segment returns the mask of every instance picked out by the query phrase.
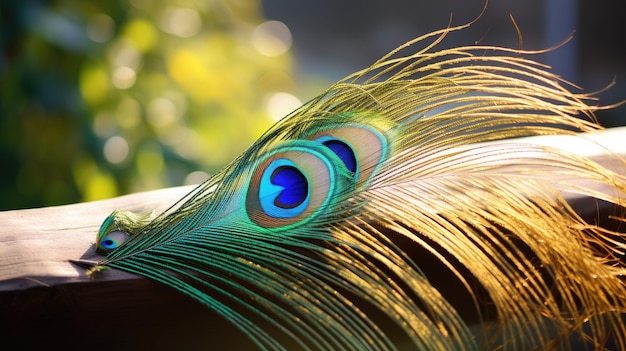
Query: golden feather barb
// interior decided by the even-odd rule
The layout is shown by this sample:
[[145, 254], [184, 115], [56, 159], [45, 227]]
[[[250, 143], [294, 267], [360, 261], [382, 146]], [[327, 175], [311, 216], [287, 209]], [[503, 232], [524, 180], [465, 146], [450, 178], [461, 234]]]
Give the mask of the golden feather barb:
[[[467, 27], [461, 26], [430, 33], [404, 45], [367, 68], [347, 77], [276, 124], [241, 156], [146, 226], [124, 226], [128, 239], [121, 243], [106, 240], [111, 231], [103, 227], [97, 245], [111, 251], [99, 265], [136, 272], [174, 287], [213, 308], [252, 338], [262, 348], [281, 349], [284, 337], [306, 349], [361, 349], [382, 350], [402, 348], [432, 350], [473, 349], [567, 349], [575, 337], [591, 348], [626, 348], [626, 287], [624, 283], [624, 233], [611, 232], [579, 217], [567, 201], [568, 196], [579, 194], [626, 207], [626, 179], [587, 158], [554, 148], [510, 140], [521, 136], [593, 133], [601, 129], [595, 121], [594, 111], [607, 107], [590, 106], [593, 95], [571, 93], [564, 81], [527, 57], [531, 52], [482, 45], [433, 50], [449, 33]], [[306, 182], [315, 208], [290, 217], [280, 212], [265, 211], [262, 194], [264, 168], [281, 161], [277, 169], [316, 159]], [[403, 57], [401, 53], [426, 40], [432, 41], [423, 49]], [[329, 152], [328, 135], [346, 142]], [[598, 191], [596, 185], [602, 184], [610, 191]], [[348, 144], [348, 158], [340, 150]], [[330, 164], [327, 174], [318, 169]], [[296, 161], [284, 161], [295, 154]]]

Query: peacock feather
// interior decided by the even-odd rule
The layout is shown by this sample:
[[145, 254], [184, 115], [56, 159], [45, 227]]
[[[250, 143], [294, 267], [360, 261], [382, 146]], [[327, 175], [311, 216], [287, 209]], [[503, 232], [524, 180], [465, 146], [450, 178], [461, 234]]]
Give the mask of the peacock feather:
[[[365, 69], [348, 76], [277, 123], [238, 158], [160, 215], [116, 211], [106, 219], [97, 237], [97, 249], [108, 254], [91, 272], [109, 267], [135, 273], [170, 286], [214, 310], [252, 339], [261, 349], [378, 350], [408, 349], [440, 350], [569, 348], [571, 335], [578, 335], [592, 348], [601, 349], [610, 338], [619, 349], [626, 349], [624, 262], [619, 260], [624, 248], [623, 233], [610, 232], [579, 217], [565, 199], [572, 194], [580, 194], [626, 207], [626, 178], [586, 158], [557, 149], [509, 140], [518, 137], [598, 131], [593, 95], [570, 92], [572, 86], [527, 57], [535, 52], [479, 45], [435, 50], [449, 33], [467, 27], [461, 26], [429, 33], [402, 46]], [[439, 266], [464, 298], [461, 306], [448, 298], [449, 291], [433, 283], [436, 277], [423, 262]], [[606, 184], [612, 191], [598, 191], [592, 184]], [[419, 43], [423, 48], [404, 55]], [[470, 317], [461, 309], [474, 311]]]

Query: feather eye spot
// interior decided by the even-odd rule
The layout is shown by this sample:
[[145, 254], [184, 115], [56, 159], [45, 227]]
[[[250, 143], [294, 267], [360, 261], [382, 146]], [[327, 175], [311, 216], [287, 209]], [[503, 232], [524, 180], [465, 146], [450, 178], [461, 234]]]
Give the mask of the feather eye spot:
[[348, 124], [322, 130], [306, 138], [322, 144], [332, 151], [335, 155], [339, 157], [347, 169], [351, 172], [356, 183], [357, 187], [367, 184], [376, 173], [380, 166], [386, 159], [389, 153], [388, 141], [383, 127], [378, 128], [374, 125], [370, 126], [365, 124], [361, 125], [351, 125]]
[[249, 219], [257, 225], [264, 228], [285, 229], [308, 222], [328, 209], [329, 202], [335, 197], [338, 192], [343, 192], [354, 184], [354, 175], [349, 172], [346, 167], [341, 166], [341, 162], [330, 148], [318, 141], [308, 140], [294, 140], [283, 144], [267, 154], [260, 161], [252, 173], [245, 200], [245, 207]]
[[103, 238], [100, 242], [101, 248], [107, 250], [111, 250], [115, 249], [124, 243], [128, 238], [128, 234], [124, 232], [120, 231], [112, 231]]
[[329, 148], [334, 153], [341, 159], [343, 163], [350, 172], [356, 173], [357, 169], [357, 160], [353, 149], [349, 145], [342, 141], [337, 139], [329, 139], [321, 143]]

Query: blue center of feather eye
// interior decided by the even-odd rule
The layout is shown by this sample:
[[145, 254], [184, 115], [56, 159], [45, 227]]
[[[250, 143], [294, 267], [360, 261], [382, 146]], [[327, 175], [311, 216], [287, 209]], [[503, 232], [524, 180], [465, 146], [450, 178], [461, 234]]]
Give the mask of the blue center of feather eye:
[[303, 213], [309, 204], [310, 196], [309, 181], [304, 173], [299, 169], [295, 163], [287, 159], [276, 159], [271, 162], [263, 172], [260, 180], [258, 192], [259, 203], [264, 212], [271, 217], [280, 218], [293, 218]]
[[116, 241], [110, 239], [106, 239], [101, 242], [101, 244], [102, 246], [107, 249], [113, 249], [117, 247], [118, 246]]
[[294, 208], [300, 205], [306, 200], [308, 193], [308, 183], [305, 176], [297, 169], [291, 166], [280, 166], [274, 170], [271, 176], [271, 183], [280, 186], [284, 188], [276, 198], [275, 197], [274, 204], [278, 207], [288, 209]]
[[353, 173], [357, 172], [357, 162], [356, 157], [353, 150], [345, 143], [339, 140], [333, 139], [328, 140], [321, 142], [337, 155], [342, 161], [348, 170]]

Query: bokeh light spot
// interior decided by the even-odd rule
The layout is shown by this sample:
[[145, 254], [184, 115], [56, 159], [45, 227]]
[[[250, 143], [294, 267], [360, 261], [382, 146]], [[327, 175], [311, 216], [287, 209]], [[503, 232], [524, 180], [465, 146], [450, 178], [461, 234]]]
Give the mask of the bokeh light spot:
[[135, 46], [140, 52], [144, 52], [148, 51], [154, 47], [157, 41], [158, 35], [155, 28], [149, 21], [141, 19], [134, 19], [126, 25], [123, 32], [123, 36], [133, 42]]
[[259, 53], [266, 56], [276, 56], [284, 54], [291, 48], [292, 42], [292, 37], [289, 28], [283, 23], [279, 21], [267, 21], [256, 27], [252, 33], [252, 43]]
[[176, 106], [174, 104], [171, 100], [161, 97], [153, 100], [148, 104], [147, 111], [147, 119], [150, 124], [156, 127], [162, 127], [173, 123], [177, 121], [179, 117]]
[[138, 70], [142, 64], [142, 55], [129, 40], [119, 40], [112, 44], [109, 49], [108, 57], [111, 64], [116, 67], [126, 66], [134, 70]]
[[280, 92], [271, 95], [267, 103], [267, 110], [268, 114], [273, 121], [277, 121], [281, 119], [302, 105], [302, 102], [295, 96], [288, 93]]
[[197, 34], [200, 30], [202, 26], [202, 21], [197, 11], [187, 8], [172, 8], [170, 7], [165, 9], [161, 17], [159, 25], [162, 30], [168, 33], [176, 35], [185, 38], [191, 37]]
[[205, 65], [200, 57], [194, 52], [187, 50], [177, 50], [169, 55], [167, 61], [167, 66], [170, 76], [178, 83], [188, 91], [194, 92], [193, 87], [201, 87], [206, 84], [207, 84], [210, 78]]
[[131, 87], [135, 84], [136, 78], [136, 74], [134, 70], [126, 66], [122, 66], [115, 69], [112, 77], [112, 82], [113, 86], [119, 89], [127, 89]]
[[123, 162], [127, 157], [129, 153], [129, 145], [127, 141], [123, 138], [119, 136], [113, 136], [105, 142], [103, 150], [104, 156], [107, 161], [111, 163], [117, 164]]
[[98, 112], [94, 118], [92, 127], [94, 132], [100, 137], [104, 138], [110, 136], [116, 132], [117, 127], [115, 122], [114, 117], [109, 111], [104, 110], [99, 112]]

